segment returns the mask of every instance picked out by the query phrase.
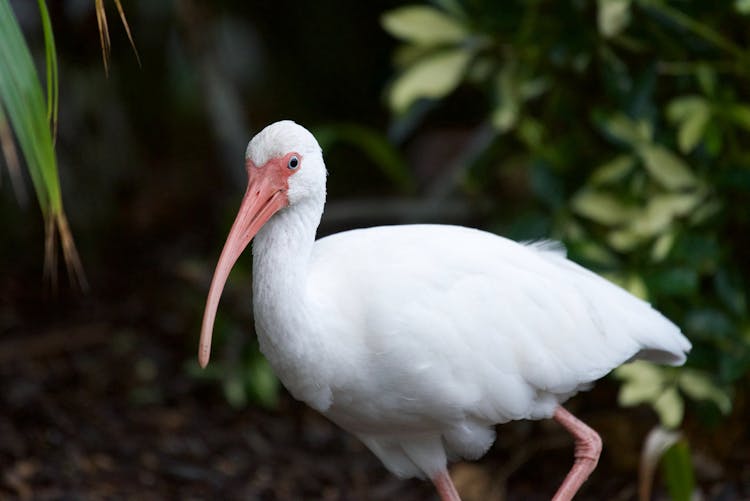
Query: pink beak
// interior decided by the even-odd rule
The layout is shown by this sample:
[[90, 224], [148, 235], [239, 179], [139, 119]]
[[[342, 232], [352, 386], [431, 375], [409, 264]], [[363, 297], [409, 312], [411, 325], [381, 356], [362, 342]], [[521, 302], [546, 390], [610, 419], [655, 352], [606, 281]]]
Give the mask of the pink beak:
[[288, 205], [286, 178], [272, 161], [259, 169], [248, 162], [248, 186], [236, 218], [232, 226], [216, 267], [210, 287], [205, 308], [199, 345], [199, 365], [204, 368], [208, 363], [210, 356], [212, 332], [219, 301], [229, 274], [240, 255], [260, 229], [271, 217], [274, 213]]

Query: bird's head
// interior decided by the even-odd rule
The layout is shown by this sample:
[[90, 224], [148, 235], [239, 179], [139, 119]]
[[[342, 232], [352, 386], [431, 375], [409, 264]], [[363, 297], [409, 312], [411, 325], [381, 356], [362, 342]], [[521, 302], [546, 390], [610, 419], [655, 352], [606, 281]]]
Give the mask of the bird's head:
[[312, 134], [303, 127], [291, 121], [279, 121], [268, 126], [252, 138], [246, 150], [245, 163], [248, 176], [248, 185], [238, 213], [226, 241], [215, 270], [208, 296], [202, 326], [199, 350], [199, 363], [204, 368], [209, 361], [212, 331], [219, 300], [230, 271], [243, 251], [265, 223], [269, 221], [280, 210], [310, 201], [322, 202], [325, 197], [325, 184], [326, 172], [320, 147]]
[[326, 173], [320, 146], [313, 135], [306, 129], [292, 121], [286, 120], [271, 124], [254, 136], [248, 144], [245, 157], [250, 188], [255, 182], [258, 187], [267, 183], [271, 191], [284, 198], [287, 203], [281, 207], [292, 206], [308, 198], [317, 198], [325, 195], [325, 183]]

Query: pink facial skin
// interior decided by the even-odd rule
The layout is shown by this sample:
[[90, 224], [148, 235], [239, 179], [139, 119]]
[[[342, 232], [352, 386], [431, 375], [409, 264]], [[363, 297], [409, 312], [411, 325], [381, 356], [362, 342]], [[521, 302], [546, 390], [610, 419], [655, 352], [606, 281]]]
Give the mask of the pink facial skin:
[[[289, 205], [287, 194], [289, 177], [300, 169], [303, 157], [293, 151], [281, 157], [274, 158], [257, 168], [250, 159], [246, 161], [246, 167], [248, 174], [248, 185], [238, 213], [230, 231], [216, 267], [211, 284], [205, 308], [199, 346], [199, 363], [202, 368], [209, 362], [213, 327], [220, 298], [230, 271], [243, 251], [264, 224], [279, 210]], [[296, 156], [298, 160], [298, 168], [293, 169], [288, 166], [292, 156]]]

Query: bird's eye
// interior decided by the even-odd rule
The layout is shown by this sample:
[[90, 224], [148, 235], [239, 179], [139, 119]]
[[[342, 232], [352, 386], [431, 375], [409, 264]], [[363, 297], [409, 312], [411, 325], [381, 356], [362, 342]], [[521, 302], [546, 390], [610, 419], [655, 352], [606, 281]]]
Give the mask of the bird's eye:
[[288, 164], [288, 168], [292, 170], [298, 168], [300, 162], [297, 156], [293, 156], [289, 159]]

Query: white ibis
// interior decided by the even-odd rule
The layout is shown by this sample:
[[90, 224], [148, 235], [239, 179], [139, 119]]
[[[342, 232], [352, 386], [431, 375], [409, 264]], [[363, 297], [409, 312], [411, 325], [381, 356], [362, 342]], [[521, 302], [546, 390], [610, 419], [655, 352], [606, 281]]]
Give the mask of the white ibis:
[[682, 365], [691, 346], [678, 328], [650, 305], [569, 260], [560, 246], [549, 242], [523, 244], [470, 228], [441, 225], [385, 226], [344, 232], [314, 240], [325, 202], [326, 171], [320, 147], [311, 132], [291, 121], [280, 121], [265, 128], [250, 141], [246, 152], [247, 190], [220, 257], [211, 283], [203, 320], [199, 352], [200, 366], [208, 364], [213, 325], [219, 300], [231, 268], [253, 238], [253, 299], [255, 324], [260, 347], [281, 381], [296, 399], [302, 400], [360, 439], [396, 476], [430, 478], [443, 501], [460, 499], [447, 471], [447, 460], [480, 458], [495, 441], [494, 425], [512, 420], [554, 418], [574, 436], [576, 461], [553, 499], [570, 500], [597, 464], [602, 444], [598, 434], [563, 408], [560, 404], [621, 364], [637, 358], [673, 365]]

